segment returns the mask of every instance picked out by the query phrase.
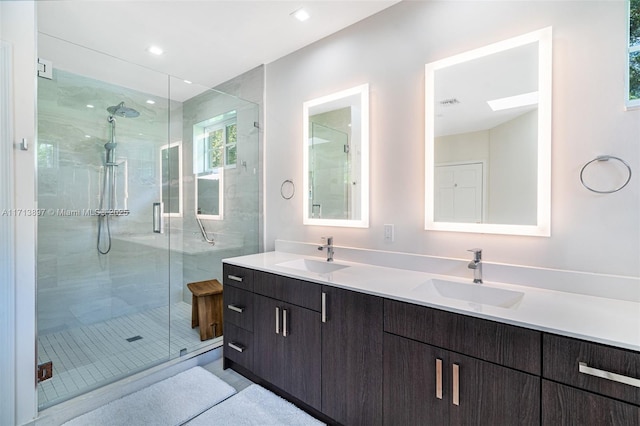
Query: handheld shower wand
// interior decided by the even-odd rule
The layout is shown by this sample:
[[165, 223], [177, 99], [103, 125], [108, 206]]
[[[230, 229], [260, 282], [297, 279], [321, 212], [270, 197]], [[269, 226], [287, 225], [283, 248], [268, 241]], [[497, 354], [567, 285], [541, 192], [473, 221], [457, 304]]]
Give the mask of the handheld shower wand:
[[[107, 120], [111, 128], [111, 140], [104, 145], [105, 150], [105, 156], [103, 182], [103, 187], [99, 202], [98, 223], [97, 249], [100, 254], [107, 254], [111, 249], [111, 241], [110, 218], [111, 211], [115, 208], [116, 168], [118, 165], [116, 161], [115, 150], [117, 146], [116, 139], [116, 121], [115, 116], [130, 118], [134, 118], [140, 116], [139, 112], [131, 108], [125, 107], [124, 102], [106, 109], [110, 114]], [[106, 229], [106, 236], [102, 235]]]

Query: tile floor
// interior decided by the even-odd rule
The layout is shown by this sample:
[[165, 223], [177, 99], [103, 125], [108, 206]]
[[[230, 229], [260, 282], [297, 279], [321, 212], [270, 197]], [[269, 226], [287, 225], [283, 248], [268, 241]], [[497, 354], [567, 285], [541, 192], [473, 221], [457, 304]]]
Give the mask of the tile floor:
[[157, 364], [180, 356], [180, 352], [185, 349], [188, 353], [212, 344], [221, 338], [200, 342], [198, 327], [191, 330], [191, 305], [181, 302], [170, 306], [170, 330], [168, 326], [169, 319], [169, 306], [160, 307], [136, 314], [118, 317], [103, 322], [43, 335], [38, 337], [38, 363], [53, 361], [53, 378], [38, 384], [38, 398], [40, 410]]

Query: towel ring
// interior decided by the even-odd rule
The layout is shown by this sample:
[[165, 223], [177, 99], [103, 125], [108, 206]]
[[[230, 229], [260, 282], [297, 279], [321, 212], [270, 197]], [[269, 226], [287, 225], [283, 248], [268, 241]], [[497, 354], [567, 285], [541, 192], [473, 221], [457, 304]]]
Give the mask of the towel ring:
[[288, 200], [292, 198], [294, 196], [295, 192], [295, 186], [292, 180], [288, 179], [284, 180], [282, 184], [280, 189], [281, 195], [283, 199]]
[[[629, 183], [632, 175], [632, 170], [628, 163], [621, 159], [621, 158], [609, 155], [601, 155], [586, 163], [582, 168], [580, 172], [580, 180], [583, 186], [589, 190], [595, 193], [606, 194], [614, 193], [621, 190], [623, 188]], [[628, 174], [626, 181], [620, 186], [612, 190], [603, 191], [594, 189], [588, 186], [585, 182], [583, 176], [584, 171], [588, 166], [594, 162], [599, 161], [607, 161], [611, 159], [616, 160], [620, 162], [627, 168]]]

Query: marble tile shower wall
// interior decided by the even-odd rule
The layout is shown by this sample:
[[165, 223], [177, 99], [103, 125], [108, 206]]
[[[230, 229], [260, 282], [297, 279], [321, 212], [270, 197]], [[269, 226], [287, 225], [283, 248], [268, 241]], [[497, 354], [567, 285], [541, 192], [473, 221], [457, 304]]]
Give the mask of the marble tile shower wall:
[[[169, 257], [169, 251], [116, 238], [112, 238], [112, 249], [106, 256], [97, 253], [97, 217], [84, 214], [89, 210], [99, 208], [103, 181], [104, 144], [112, 138], [106, 107], [123, 102], [141, 113], [138, 118], [116, 118], [117, 159], [116, 208], [129, 209], [130, 215], [111, 218], [111, 235], [152, 234], [152, 203], [160, 200], [159, 154], [161, 146], [169, 142], [168, 105], [166, 99], [153, 105], [145, 104], [150, 95], [55, 69], [53, 80], [38, 79], [38, 208], [45, 212], [38, 220], [38, 332], [54, 331], [78, 325], [99, 322], [113, 317], [167, 304], [169, 300], [169, 269], [177, 287], [171, 291], [172, 298], [182, 299], [182, 258], [174, 253]], [[182, 227], [177, 220], [171, 224]]]

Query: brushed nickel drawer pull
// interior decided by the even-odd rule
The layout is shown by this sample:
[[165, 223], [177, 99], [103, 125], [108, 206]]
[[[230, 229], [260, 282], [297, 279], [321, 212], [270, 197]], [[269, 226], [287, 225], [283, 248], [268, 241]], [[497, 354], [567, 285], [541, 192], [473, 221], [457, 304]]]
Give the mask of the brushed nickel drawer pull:
[[228, 277], [228, 279], [239, 282], [243, 282], [243, 277], [239, 277], [239, 276], [229, 274]]
[[283, 337], [287, 337], [288, 333], [287, 324], [287, 310], [285, 309], [283, 309]]
[[459, 365], [457, 364], [453, 364], [452, 366], [453, 388], [453, 392], [452, 399], [453, 405], [459, 406]]
[[616, 382], [621, 383], [640, 388], [640, 379], [634, 378], [611, 372], [591, 367], [590, 367], [584, 362], [579, 362], [579, 372], [585, 374], [609, 380]]
[[442, 360], [440, 359], [436, 359], [436, 397], [437, 399], [441, 399], [443, 398], [442, 377]]
[[275, 310], [275, 332], [276, 334], [280, 334], [280, 322], [279, 324], [280, 311], [279, 307], [276, 307]]
[[229, 342], [228, 345], [231, 348], [237, 351], [242, 353], [245, 349], [245, 347], [241, 345], [236, 342]]
[[244, 309], [244, 307], [230, 304], [228, 305], [228, 309], [239, 313], [243, 313]]
[[321, 306], [321, 314], [322, 322], [325, 323], [327, 322], [327, 310], [326, 312], [327, 304], [326, 306], [327, 300], [327, 293], [323, 292], [322, 291]]

